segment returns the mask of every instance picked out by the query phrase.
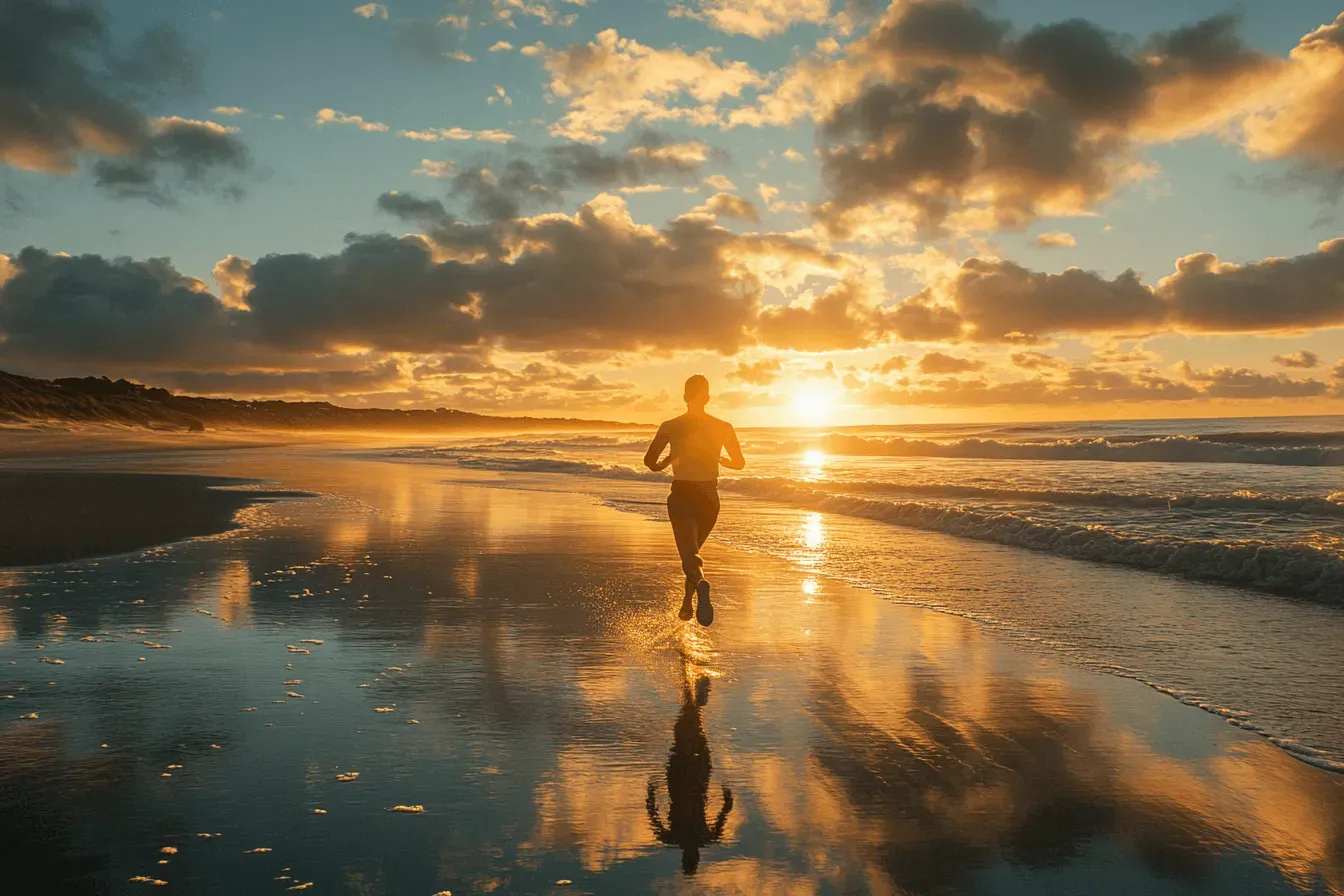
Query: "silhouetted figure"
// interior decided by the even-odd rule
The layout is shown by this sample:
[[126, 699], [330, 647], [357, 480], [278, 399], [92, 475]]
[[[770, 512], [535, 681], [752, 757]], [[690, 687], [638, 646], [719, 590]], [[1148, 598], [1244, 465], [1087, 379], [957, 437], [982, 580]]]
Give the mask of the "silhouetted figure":
[[649, 781], [646, 806], [654, 836], [664, 845], [682, 848], [682, 871], [691, 876], [698, 869], [700, 849], [721, 841], [727, 818], [733, 807], [732, 792], [726, 785], [722, 787], [722, 806], [713, 825], [707, 821], [709, 787], [712, 768], [709, 746], [702, 725], [700, 711], [707, 701], [710, 683], [708, 677], [696, 680], [694, 695], [688, 683], [684, 688], [682, 708], [674, 725], [674, 740], [668, 761], [666, 776], [669, 805], [667, 825], [659, 818], [656, 781]]
[[[720, 464], [734, 470], [742, 470], [746, 464], [735, 431], [730, 424], [707, 414], [705, 408], [710, 398], [708, 380], [699, 374], [686, 380], [684, 395], [688, 413], [662, 423], [647, 452], [643, 463], [650, 469], [659, 472], [671, 464], [675, 477], [666, 503], [685, 577], [685, 594], [679, 617], [688, 621], [694, 613], [701, 625], [710, 626], [714, 617], [709, 584], [702, 576], [703, 564], [699, 551], [716, 523], [720, 507], [717, 489], [718, 468]], [[667, 458], [658, 460], [668, 444], [672, 447]], [[693, 596], [698, 596], [698, 604], [693, 608]], [[725, 449], [729, 457], [720, 457]]]

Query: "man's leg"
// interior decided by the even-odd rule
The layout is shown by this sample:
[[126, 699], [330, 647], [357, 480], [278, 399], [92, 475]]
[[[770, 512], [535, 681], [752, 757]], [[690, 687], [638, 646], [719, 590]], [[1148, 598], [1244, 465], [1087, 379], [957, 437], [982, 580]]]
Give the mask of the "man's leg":
[[684, 601], [679, 615], [684, 620], [689, 620], [693, 613], [692, 601], [695, 590], [702, 577], [702, 561], [698, 553], [699, 548], [703, 541], [699, 534], [698, 515], [693, 504], [686, 495], [674, 493], [669, 497], [667, 505], [674, 536], [685, 578]]
[[[701, 559], [698, 553], [716, 523], [720, 508], [716, 489], [710, 488], [697, 493], [695, 505], [697, 560]], [[710, 585], [703, 577], [703, 563], [700, 567], [700, 578], [696, 586], [697, 599], [696, 618], [704, 626], [712, 625], [714, 612], [710, 596]]]

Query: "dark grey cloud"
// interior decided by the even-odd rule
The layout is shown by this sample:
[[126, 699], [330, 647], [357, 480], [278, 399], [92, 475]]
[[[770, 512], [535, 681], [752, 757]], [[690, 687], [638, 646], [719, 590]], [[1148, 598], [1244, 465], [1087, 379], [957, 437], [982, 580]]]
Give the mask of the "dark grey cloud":
[[244, 320], [246, 337], [257, 343], [283, 349], [328, 352], [354, 346], [387, 351], [433, 352], [448, 347], [476, 344], [482, 335], [471, 294], [476, 280], [471, 266], [455, 261], [435, 262], [431, 244], [423, 238], [350, 235], [344, 249], [336, 255], [279, 254], [264, 256], [252, 264], [244, 300], [250, 309]]
[[450, 182], [450, 194], [464, 201], [471, 215], [488, 220], [512, 219], [531, 211], [557, 206], [568, 191], [580, 187], [608, 190], [645, 185], [666, 178], [678, 178], [695, 174], [707, 160], [724, 158], [724, 154], [699, 141], [677, 142], [658, 132], [646, 131], [636, 135], [623, 150], [609, 154], [594, 146], [577, 142], [548, 147], [531, 157], [518, 150], [506, 155], [488, 156], [458, 172]]
[[167, 259], [105, 259], [98, 255], [63, 256], [28, 247], [11, 259], [14, 275], [0, 286], [0, 357], [23, 362], [94, 365], [129, 364], [152, 366], [193, 363], [221, 363], [229, 358], [238, 318], [198, 282], [178, 272]]
[[[1039, 343], [1054, 334], [1083, 333], [1144, 334], [1165, 331], [1225, 333], [1274, 333], [1344, 326], [1344, 237], [1322, 243], [1315, 252], [1289, 258], [1273, 258], [1241, 265], [1224, 263], [1212, 254], [1200, 253], [1178, 259], [1175, 272], [1150, 287], [1131, 269], [1112, 279], [1073, 267], [1060, 273], [1037, 273], [1010, 261], [975, 258], [964, 261], [956, 275], [936, 289], [928, 289], [883, 311], [888, 330], [902, 339], [928, 338], [937, 327], [923, 327], [932, 318], [942, 325], [940, 338], [1024, 344]], [[1128, 360], [1149, 360], [1145, 355], [1135, 355]]]
[[124, 157], [99, 159], [94, 166], [96, 185], [118, 198], [141, 198], [157, 204], [171, 204], [178, 191], [216, 189], [235, 197], [241, 195], [243, 187], [237, 180], [227, 180], [227, 173], [241, 173], [250, 165], [250, 155], [246, 146], [228, 129], [212, 123], [179, 119], [165, 119], [156, 124], [156, 133], [131, 154]]
[[865, 226], [857, 211], [896, 202], [924, 234], [938, 233], [943, 227], [1019, 229], [1043, 213], [1078, 213], [1095, 205], [1138, 174], [1133, 156], [1140, 139], [1179, 134], [1226, 107], [1231, 86], [1273, 68], [1273, 59], [1246, 47], [1235, 34], [1235, 20], [1225, 15], [1153, 37], [1137, 47], [1080, 18], [1038, 27], [1016, 38], [1007, 25], [966, 2], [928, 0], [898, 5], [860, 44], [862, 82], [854, 98], [831, 109], [821, 125], [823, 172], [829, 199], [817, 209], [822, 220], [843, 236]]
[[100, 7], [91, 3], [58, 3], [51, 0], [8, 0], [0, 5], [0, 164], [28, 170], [57, 173], [74, 172], [83, 156], [98, 157], [97, 181], [117, 194], [163, 201], [175, 186], [205, 187], [210, 168], [240, 169], [248, 164], [244, 146], [225, 132], [170, 119], [156, 119], [149, 111], [167, 92], [194, 87], [198, 79], [197, 63], [175, 32], [162, 27], [149, 30], [122, 53], [114, 44], [109, 26]]
[[1322, 243], [1316, 252], [1289, 258], [1273, 258], [1243, 265], [1222, 264], [1216, 256], [1204, 252], [1180, 259], [1176, 272], [1160, 282], [1157, 292], [1169, 309], [1169, 321], [1177, 328], [1213, 332], [1285, 331], [1344, 326], [1344, 237]]
[[187, 394], [207, 396], [249, 395], [262, 397], [316, 394], [338, 396], [384, 391], [401, 381], [400, 371], [395, 361], [386, 361], [364, 369], [221, 372], [198, 370], [163, 372], [155, 378], [161, 384]]

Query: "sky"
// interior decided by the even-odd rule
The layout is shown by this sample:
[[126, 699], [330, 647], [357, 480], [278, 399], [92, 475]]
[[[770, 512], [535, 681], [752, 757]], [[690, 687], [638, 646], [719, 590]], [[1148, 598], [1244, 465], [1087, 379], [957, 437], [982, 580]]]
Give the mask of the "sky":
[[110, 375], [198, 395], [649, 421], [676, 413], [685, 376], [709, 375], [717, 412], [751, 426], [1344, 413], [1344, 5], [1308, 0], [1234, 5], [1214, 0], [997, 0], [402, 0], [398, 2], [167, 0], [0, 0], [0, 369], [33, 376]]

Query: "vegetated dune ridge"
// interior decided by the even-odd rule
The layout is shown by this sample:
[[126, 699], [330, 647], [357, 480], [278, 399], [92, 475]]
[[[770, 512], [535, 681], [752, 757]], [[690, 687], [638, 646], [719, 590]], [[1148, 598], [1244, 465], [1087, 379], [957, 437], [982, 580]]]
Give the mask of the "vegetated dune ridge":
[[204, 431], [208, 429], [337, 430], [392, 432], [499, 431], [623, 428], [635, 425], [610, 421], [531, 417], [493, 417], [453, 409], [413, 410], [340, 407], [327, 402], [253, 401], [185, 396], [121, 379], [113, 381], [105, 377], [70, 378], [47, 380], [25, 377], [0, 371], [0, 424], [100, 424], [164, 430]]

